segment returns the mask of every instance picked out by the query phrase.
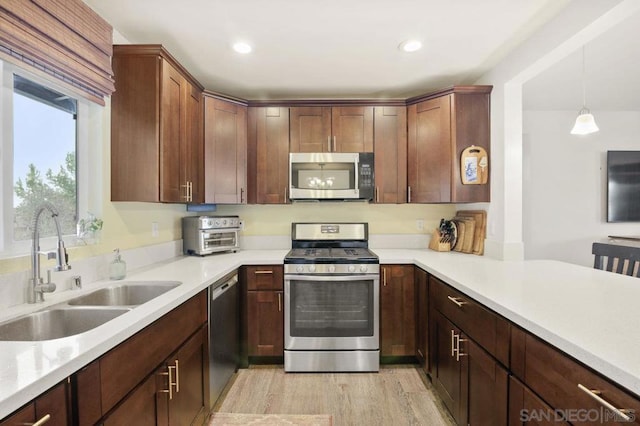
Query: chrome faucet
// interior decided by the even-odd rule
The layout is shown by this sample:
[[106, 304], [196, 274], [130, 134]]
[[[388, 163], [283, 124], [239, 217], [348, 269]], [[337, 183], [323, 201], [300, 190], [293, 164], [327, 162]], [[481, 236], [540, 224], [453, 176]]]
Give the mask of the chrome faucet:
[[36, 210], [33, 221], [32, 248], [31, 256], [32, 272], [30, 282], [30, 289], [28, 297], [28, 303], [44, 302], [44, 292], [54, 292], [57, 286], [51, 282], [51, 270], [47, 271], [47, 281], [45, 284], [40, 276], [40, 268], [39, 225], [39, 220], [41, 215], [44, 210], [48, 210], [55, 223], [58, 239], [56, 252], [47, 253], [48, 259], [57, 258], [57, 264], [54, 271], [64, 271], [72, 268], [68, 263], [68, 255], [61, 236], [61, 232], [59, 222], [57, 218], [59, 214], [56, 208], [50, 202], [43, 202]]

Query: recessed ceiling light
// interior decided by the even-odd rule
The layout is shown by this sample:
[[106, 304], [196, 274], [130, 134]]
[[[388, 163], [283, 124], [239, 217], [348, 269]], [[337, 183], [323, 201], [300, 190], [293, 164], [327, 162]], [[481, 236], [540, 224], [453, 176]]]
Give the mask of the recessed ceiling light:
[[397, 47], [401, 50], [405, 52], [414, 52], [422, 48], [422, 44], [420, 41], [416, 40], [405, 40]]
[[252, 47], [248, 44], [244, 42], [238, 42], [233, 45], [233, 49], [238, 53], [245, 54], [249, 53], [252, 51]]

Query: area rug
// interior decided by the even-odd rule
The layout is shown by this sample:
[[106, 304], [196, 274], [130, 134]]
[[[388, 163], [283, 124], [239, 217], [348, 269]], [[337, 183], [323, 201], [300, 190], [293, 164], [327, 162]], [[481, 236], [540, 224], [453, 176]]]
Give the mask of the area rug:
[[270, 426], [293, 425], [300, 426], [333, 426], [332, 415], [315, 415], [293, 414], [254, 414], [226, 413], [216, 412], [212, 415], [209, 426], [232, 426], [239, 425]]

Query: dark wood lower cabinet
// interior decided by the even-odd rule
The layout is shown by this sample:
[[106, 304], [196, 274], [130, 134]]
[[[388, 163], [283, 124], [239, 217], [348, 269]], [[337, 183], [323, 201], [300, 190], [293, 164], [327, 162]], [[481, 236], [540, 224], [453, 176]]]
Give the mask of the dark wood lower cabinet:
[[283, 291], [260, 290], [262, 291], [247, 291], [248, 342], [248, 356], [276, 356], [280, 357], [284, 356], [284, 296]]
[[71, 403], [69, 382], [65, 380], [47, 391], [8, 417], [0, 421], [0, 426], [30, 425], [43, 420], [48, 416], [48, 421], [41, 423], [49, 426], [67, 426], [72, 424], [71, 419]]
[[380, 304], [380, 348], [381, 356], [414, 357], [416, 352], [416, 315], [414, 269], [414, 265], [381, 265]]
[[173, 399], [169, 401], [169, 425], [201, 424], [208, 414], [207, 410], [209, 398], [209, 383], [202, 371], [208, 371], [208, 338], [207, 327], [203, 327], [184, 344], [167, 362], [167, 366], [175, 365], [175, 373], [176, 391], [173, 395]]
[[428, 273], [421, 269], [415, 266], [415, 285], [417, 310], [416, 319], [416, 356], [421, 366], [426, 373], [430, 372], [429, 359], [429, 329], [428, 324], [429, 320], [428, 315]]
[[457, 423], [461, 425], [477, 425], [498, 426], [507, 424], [508, 380], [508, 372], [492, 357], [438, 311], [434, 311], [430, 317], [432, 338], [431, 353], [433, 357], [432, 370], [432, 378], [434, 386]]
[[109, 416], [104, 419], [103, 424], [105, 426], [136, 425], [145, 426], [166, 425], [166, 422], [156, 421], [162, 417], [157, 414], [162, 411], [157, 403], [165, 398], [161, 393], [162, 385], [164, 381], [161, 376], [162, 372], [160, 370], [148, 378], [141, 384], [119, 405], [113, 410]]
[[556, 425], [554, 426], [568, 425], [568, 423], [557, 417], [557, 413], [547, 404], [532, 391], [512, 375], [509, 380], [509, 406], [508, 410], [509, 422], [509, 426], [547, 426]]

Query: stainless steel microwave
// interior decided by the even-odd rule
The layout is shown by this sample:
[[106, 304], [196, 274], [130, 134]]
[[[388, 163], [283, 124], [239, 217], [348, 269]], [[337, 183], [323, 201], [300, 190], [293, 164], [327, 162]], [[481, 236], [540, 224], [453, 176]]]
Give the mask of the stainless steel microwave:
[[289, 172], [289, 196], [291, 200], [372, 200], [374, 192], [374, 153], [290, 153]]

